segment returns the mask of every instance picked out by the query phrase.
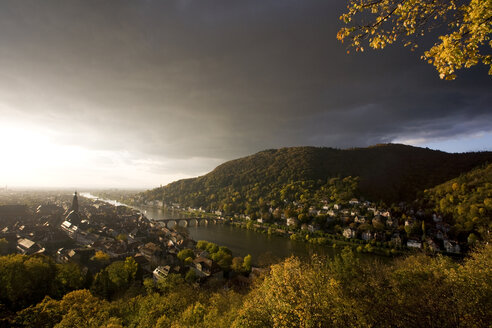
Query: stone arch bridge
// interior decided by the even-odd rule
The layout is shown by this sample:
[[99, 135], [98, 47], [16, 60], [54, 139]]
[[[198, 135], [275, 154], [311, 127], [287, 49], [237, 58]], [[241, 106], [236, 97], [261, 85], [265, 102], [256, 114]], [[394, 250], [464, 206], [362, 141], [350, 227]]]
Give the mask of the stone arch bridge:
[[167, 228], [178, 226], [184, 227], [193, 226], [207, 225], [210, 223], [216, 223], [217, 221], [216, 219], [204, 218], [180, 218], [176, 219], [164, 220], [158, 221]]

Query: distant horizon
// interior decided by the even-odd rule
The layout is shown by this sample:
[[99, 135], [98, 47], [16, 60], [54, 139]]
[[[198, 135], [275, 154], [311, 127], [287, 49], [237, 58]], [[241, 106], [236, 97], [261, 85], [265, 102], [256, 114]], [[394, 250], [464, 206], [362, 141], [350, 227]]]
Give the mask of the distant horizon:
[[369, 148], [381, 145], [400, 145], [445, 152], [446, 153], [453, 153], [457, 154], [462, 153], [485, 152], [490, 152], [491, 150], [475, 150], [455, 152], [451, 152], [439, 149], [433, 149], [429, 147], [402, 143], [398, 142], [393, 142], [389, 143], [376, 144], [365, 147], [350, 147], [342, 148], [326, 146], [295, 146], [274, 148], [264, 149], [250, 154], [246, 154], [242, 156], [225, 160], [207, 171], [197, 175], [191, 175], [187, 177], [180, 178], [166, 182], [160, 183], [159, 182], [146, 186], [117, 186], [105, 185], [107, 186], [100, 185], [96, 186], [84, 185], [83, 184], [79, 185], [32, 185], [0, 184], [0, 190], [4, 190], [6, 187], [10, 190], [31, 191], [39, 190], [54, 191], [63, 191], [70, 192], [79, 191], [81, 192], [102, 190], [142, 191], [151, 189], [166, 185], [179, 180], [198, 177], [209, 173], [219, 165], [232, 160], [245, 157], [264, 151], [271, 149], [291, 148], [298, 147], [305, 147], [328, 148], [343, 150]]

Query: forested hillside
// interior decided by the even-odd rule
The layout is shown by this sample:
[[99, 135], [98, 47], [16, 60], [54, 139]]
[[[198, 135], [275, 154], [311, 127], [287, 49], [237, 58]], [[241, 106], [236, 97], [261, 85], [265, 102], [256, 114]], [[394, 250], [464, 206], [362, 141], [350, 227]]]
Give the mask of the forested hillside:
[[[445, 220], [452, 224], [457, 234], [461, 232], [468, 234], [472, 233], [471, 237], [473, 240], [475, 233], [485, 238], [492, 227], [492, 163], [461, 175], [456, 178], [446, 182], [431, 189], [425, 190], [424, 195], [422, 199], [426, 208], [433, 208], [435, 212], [442, 213]], [[472, 239], [468, 243], [473, 243]]]
[[492, 162], [492, 152], [485, 152], [454, 154], [410, 146], [394, 144], [388, 144], [364, 148], [358, 148], [343, 150], [330, 148], [298, 147], [263, 151], [253, 155], [224, 163], [206, 175], [196, 178], [182, 180], [145, 192], [142, 196], [148, 200], [162, 200], [167, 203], [176, 202], [184, 205], [209, 209], [223, 209], [227, 212], [248, 212], [248, 207], [256, 206], [262, 202], [279, 203], [286, 199], [290, 201], [301, 201], [308, 198], [329, 197], [334, 200], [355, 196], [360, 196], [373, 201], [383, 201], [389, 203], [415, 199], [418, 192], [444, 182], [487, 162]]

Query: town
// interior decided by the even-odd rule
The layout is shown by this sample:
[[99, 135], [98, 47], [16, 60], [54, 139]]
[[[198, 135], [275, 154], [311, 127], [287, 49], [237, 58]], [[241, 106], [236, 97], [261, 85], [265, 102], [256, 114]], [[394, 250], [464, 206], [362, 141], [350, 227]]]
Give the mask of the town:
[[[27, 204], [0, 205], [0, 255], [15, 253], [27, 255], [44, 254], [52, 257], [59, 263], [75, 263], [84, 271], [94, 275], [114, 261], [124, 261], [131, 256], [143, 272], [143, 278], [152, 277], [156, 283], [170, 274], [182, 275], [192, 282], [205, 282], [208, 278], [220, 280], [224, 277], [224, 270], [229, 278], [232, 262], [234, 270], [245, 274], [250, 271], [250, 259], [232, 258], [232, 253], [227, 248], [203, 241], [196, 242], [189, 237], [184, 229], [166, 228], [166, 223], [147, 219], [140, 211], [123, 205], [115, 206], [103, 201], [81, 197], [75, 192], [71, 200], [64, 194], [37, 195], [34, 191], [21, 196], [13, 191], [10, 195], [5, 192], [0, 196], [10, 199], [11, 203], [19, 202], [19, 198]], [[242, 265], [244, 261], [249, 263], [244, 271]], [[242, 282], [247, 278], [239, 277]]]

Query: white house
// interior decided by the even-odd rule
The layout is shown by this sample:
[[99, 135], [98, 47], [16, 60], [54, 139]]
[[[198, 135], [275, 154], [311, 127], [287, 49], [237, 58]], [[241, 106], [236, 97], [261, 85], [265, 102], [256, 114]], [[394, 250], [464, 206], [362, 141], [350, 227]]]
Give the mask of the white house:
[[421, 242], [417, 240], [409, 239], [407, 242], [407, 247], [414, 248], [420, 248], [422, 247], [422, 243]]
[[286, 221], [287, 226], [293, 226], [297, 225], [298, 221], [297, 219], [293, 218], [288, 218]]
[[153, 277], [155, 281], [157, 281], [166, 278], [168, 275], [170, 270], [170, 266], [168, 265], [164, 266], [158, 266], [153, 272]]
[[356, 234], [356, 231], [355, 230], [350, 228], [345, 228], [343, 232], [343, 236], [347, 238], [355, 238]]

